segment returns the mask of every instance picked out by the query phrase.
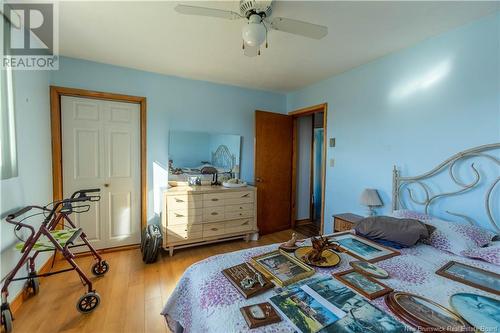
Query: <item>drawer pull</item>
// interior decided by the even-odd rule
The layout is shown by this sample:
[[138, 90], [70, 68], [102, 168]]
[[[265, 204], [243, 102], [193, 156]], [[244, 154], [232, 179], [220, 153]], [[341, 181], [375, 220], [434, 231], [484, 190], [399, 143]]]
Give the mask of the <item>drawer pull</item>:
[[216, 212], [213, 212], [210, 214], [214, 216], [217, 215], [219, 214]]
[[249, 197], [249, 193], [246, 194], [240, 197], [243, 198]]
[[242, 214], [244, 213], [239, 213], [240, 216], [244, 215]]
[[188, 230], [189, 229], [185, 229], [186, 233]]
[[220, 199], [216, 198], [212, 198], [211, 201], [217, 201]]
[[243, 225], [248, 225], [249, 223], [249, 221], [247, 221], [242, 224]]
[[178, 203], [184, 202], [184, 200], [177, 198], [175, 198], [175, 201]]
[[175, 212], [175, 216], [178, 217], [184, 217], [184, 215], [176, 213]]
[[238, 207], [242, 210], [245, 208], [243, 207]]
[[212, 231], [218, 231], [218, 229], [216, 228], [211, 228]]

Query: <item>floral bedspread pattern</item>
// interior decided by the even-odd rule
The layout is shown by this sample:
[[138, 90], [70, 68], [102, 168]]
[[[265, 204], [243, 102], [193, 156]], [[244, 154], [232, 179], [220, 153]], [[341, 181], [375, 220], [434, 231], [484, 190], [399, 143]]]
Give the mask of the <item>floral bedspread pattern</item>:
[[[247, 300], [239, 293], [221, 273], [222, 269], [248, 261], [251, 257], [277, 249], [278, 244], [243, 250], [211, 257], [190, 266], [180, 280], [161, 313], [173, 331], [179, 325], [184, 328], [184, 332], [245, 332], [250, 331], [240, 312], [240, 307], [267, 301], [274, 294], [272, 290]], [[449, 307], [448, 299], [452, 294], [460, 292], [469, 292], [494, 297], [495, 295], [468, 286], [437, 275], [433, 273], [449, 261], [453, 260], [498, 273], [500, 273], [500, 267], [489, 263], [457, 256], [436, 249], [427, 245], [421, 244], [413, 247], [401, 250], [401, 255], [376, 263], [390, 273], [390, 278], [381, 281], [396, 290], [410, 292], [427, 297], [444, 306]], [[329, 269], [316, 268], [316, 273], [325, 275], [350, 269], [349, 262], [355, 259], [346, 254], [341, 254], [342, 260], [337, 267]], [[282, 322], [252, 330], [252, 332], [293, 332], [293, 327], [284, 320]], [[376, 306], [390, 313], [382, 297], [371, 302]]]

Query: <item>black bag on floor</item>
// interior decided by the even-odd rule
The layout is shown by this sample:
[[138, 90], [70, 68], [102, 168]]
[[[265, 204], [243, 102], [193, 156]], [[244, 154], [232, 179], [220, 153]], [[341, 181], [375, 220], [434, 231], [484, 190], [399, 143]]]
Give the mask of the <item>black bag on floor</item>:
[[146, 263], [154, 263], [157, 259], [158, 254], [162, 245], [162, 237], [160, 227], [156, 225], [151, 224], [144, 228], [142, 235], [141, 244], [141, 249], [143, 261]]

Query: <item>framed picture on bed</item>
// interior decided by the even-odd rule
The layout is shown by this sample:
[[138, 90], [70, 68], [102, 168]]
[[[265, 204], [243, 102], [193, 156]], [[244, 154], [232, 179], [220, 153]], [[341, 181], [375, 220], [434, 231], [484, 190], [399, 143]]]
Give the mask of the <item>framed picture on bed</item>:
[[315, 270], [303, 263], [299, 260], [289, 255], [285, 252], [280, 250], [270, 252], [252, 258], [251, 262], [256, 269], [257, 269], [267, 277], [272, 279], [280, 286], [285, 286], [311, 276], [315, 273]]
[[334, 277], [349, 287], [371, 300], [379, 297], [389, 293], [393, 291], [393, 289], [379, 282], [373, 278], [369, 277], [358, 272], [354, 270], [349, 270], [342, 272], [333, 274]]
[[488, 271], [475, 267], [454, 261], [451, 261], [436, 271], [436, 274], [458, 282], [489, 292], [500, 295], [500, 275], [496, 273]]
[[400, 254], [400, 252], [390, 248], [386, 247], [350, 232], [341, 232], [328, 237], [331, 240], [338, 243], [340, 247], [353, 257], [358, 259], [370, 262], [374, 262], [387, 259]]
[[404, 292], [393, 292], [385, 296], [385, 302], [391, 311], [405, 322], [417, 328], [423, 332], [475, 332], [473, 328], [464, 320], [456, 314], [445, 307], [421, 296]]

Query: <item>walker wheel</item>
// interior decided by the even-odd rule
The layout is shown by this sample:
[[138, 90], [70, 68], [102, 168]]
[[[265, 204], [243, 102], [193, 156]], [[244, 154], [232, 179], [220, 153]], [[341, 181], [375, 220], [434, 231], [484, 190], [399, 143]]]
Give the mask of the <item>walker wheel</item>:
[[12, 332], [12, 315], [9, 309], [4, 309], [6, 310], [2, 310], [1, 315], [2, 320], [2, 324], [5, 333], [9, 333]]
[[89, 292], [82, 296], [81, 296], [76, 305], [79, 312], [84, 313], [89, 313], [93, 311], [100, 303], [100, 297], [98, 293], [94, 292]]
[[100, 261], [102, 262], [95, 263], [92, 267], [92, 273], [97, 276], [99, 276], [103, 275], [107, 273], [109, 269], [109, 264], [105, 261]]
[[32, 295], [36, 295], [39, 293], [40, 285], [39, 279], [38, 277], [34, 277], [27, 280], [26, 287], [26, 289], [30, 290], [30, 291]]

